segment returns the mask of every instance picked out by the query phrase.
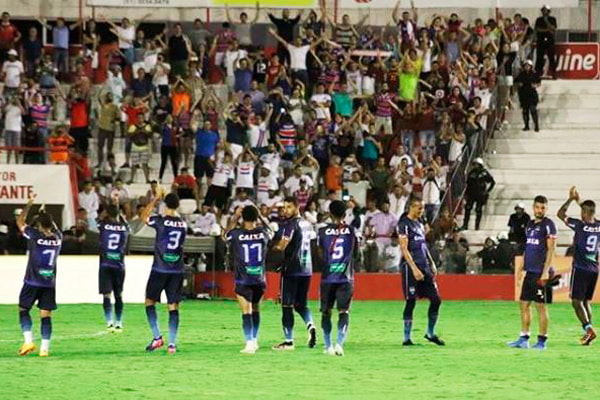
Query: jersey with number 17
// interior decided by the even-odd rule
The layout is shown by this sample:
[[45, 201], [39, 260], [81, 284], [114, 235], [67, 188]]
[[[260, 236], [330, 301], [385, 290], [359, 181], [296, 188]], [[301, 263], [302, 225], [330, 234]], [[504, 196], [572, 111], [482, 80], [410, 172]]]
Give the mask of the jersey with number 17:
[[100, 256], [100, 267], [123, 269], [127, 238], [129, 233], [129, 227], [127, 223], [121, 222], [103, 222], [98, 223], [99, 234]]
[[265, 261], [269, 242], [272, 237], [272, 231], [263, 227], [258, 227], [252, 230], [238, 229], [234, 229], [228, 232], [226, 236], [230, 251], [232, 255], [233, 267], [235, 274], [235, 283], [242, 285], [263, 285], [266, 283], [265, 272]]
[[27, 226], [23, 230], [23, 235], [28, 241], [28, 262], [24, 282], [30, 286], [41, 287], [54, 288], [56, 280], [56, 260], [62, 245], [62, 233], [56, 230], [51, 236], [47, 236], [37, 229]]
[[154, 215], [149, 218], [148, 225], [156, 230], [156, 235], [153, 266], [152, 270], [157, 272], [182, 274], [184, 271], [184, 265], [183, 260], [184, 252], [183, 247], [186, 236], [187, 228], [187, 224], [182, 218], [174, 216], [166, 216]]

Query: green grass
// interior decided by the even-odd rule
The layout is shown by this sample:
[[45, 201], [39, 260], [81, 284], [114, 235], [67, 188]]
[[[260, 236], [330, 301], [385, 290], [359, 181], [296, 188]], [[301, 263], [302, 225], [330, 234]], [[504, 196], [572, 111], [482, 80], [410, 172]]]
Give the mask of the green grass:
[[[213, 399], [527, 399], [593, 399], [600, 393], [598, 345], [584, 348], [577, 343], [581, 330], [568, 304], [552, 305], [549, 347], [545, 352], [508, 349], [504, 343], [516, 338], [519, 329], [517, 304], [510, 302], [444, 302], [442, 306], [438, 331], [448, 344], [442, 349], [426, 342], [422, 338], [426, 322], [427, 302], [418, 302], [412, 339], [420, 346], [402, 348], [402, 302], [354, 302], [345, 358], [322, 355], [321, 347], [311, 350], [306, 347], [304, 329], [296, 315], [297, 350], [291, 352], [277, 353], [269, 347], [281, 340], [280, 309], [269, 302], [264, 304], [261, 329], [261, 349], [253, 356], [238, 353], [243, 346], [240, 314], [236, 303], [229, 301], [187, 301], [182, 308], [178, 353], [170, 358], [162, 351], [150, 355], [143, 352], [150, 335], [142, 305], [125, 305], [125, 330], [121, 335], [104, 334], [101, 305], [62, 305], [55, 314], [51, 357], [43, 359], [34, 354], [21, 358], [15, 355], [21, 339], [16, 306], [0, 306], [0, 363], [4, 377], [0, 390], [0, 399], [164, 399], [168, 398]], [[160, 305], [161, 328], [166, 328], [166, 309]], [[39, 320], [34, 319], [34, 332], [39, 345]]]

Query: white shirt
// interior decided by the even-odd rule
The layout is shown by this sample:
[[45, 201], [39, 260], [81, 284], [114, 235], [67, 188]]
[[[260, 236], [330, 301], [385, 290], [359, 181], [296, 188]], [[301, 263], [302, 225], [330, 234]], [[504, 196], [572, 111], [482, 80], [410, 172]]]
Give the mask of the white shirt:
[[392, 170], [395, 170], [399, 168], [401, 163], [403, 159], [407, 161], [407, 172], [412, 175], [413, 173], [413, 169], [412, 165], [413, 165], [412, 159], [409, 155], [405, 154], [401, 156], [395, 155], [390, 159], [389, 165]]
[[388, 194], [388, 198], [390, 205], [390, 213], [394, 214], [398, 219], [404, 213], [408, 199], [408, 195], [404, 195], [398, 198], [392, 193]]
[[2, 66], [2, 72], [6, 74], [5, 81], [5, 85], [10, 88], [16, 88], [20, 85], [21, 81], [21, 76], [24, 72], [24, 68], [22, 62], [18, 60], [14, 61], [5, 61]]
[[423, 185], [422, 193], [423, 199], [424, 204], [429, 205], [433, 205], [440, 204], [440, 182], [436, 176], [433, 181], [425, 179]]
[[348, 94], [352, 95], [361, 96], [362, 92], [362, 76], [361, 71], [358, 70], [354, 71], [346, 71], [346, 78], [348, 82], [352, 82], [354, 85], [348, 83]]
[[254, 124], [250, 124], [248, 131], [249, 140], [249, 144], [251, 148], [262, 147], [266, 146], [270, 137], [269, 131], [267, 129], [266, 124], [267, 123], [263, 122], [258, 125]]
[[257, 203], [260, 207], [261, 204], [267, 204], [268, 194], [269, 190], [278, 190], [278, 186], [277, 179], [271, 175], [265, 177], [261, 176], [258, 178], [257, 189]]
[[234, 169], [232, 164], [224, 164], [220, 159], [217, 163], [211, 183], [212, 185], [222, 187], [227, 187], [228, 181]]
[[280, 177], [279, 176], [279, 166], [281, 161], [281, 157], [279, 153], [275, 152], [273, 153], [267, 153], [263, 154], [260, 158], [263, 164], [268, 164], [270, 167], [271, 172], [271, 176], [273, 176], [276, 178]]
[[5, 108], [5, 130], [10, 131], [21, 132], [22, 128], [22, 115], [20, 107], [12, 104], [8, 104]]
[[249, 162], [239, 162], [237, 168], [237, 175], [236, 184], [237, 188], [245, 188], [254, 189], [254, 182], [253, 178], [254, 174], [255, 166], [254, 160]]
[[[323, 104], [331, 101], [331, 96], [326, 93], [321, 94], [313, 94], [311, 98], [311, 103], [316, 103]], [[317, 119], [331, 119], [329, 107], [325, 105], [323, 108], [315, 106], [316, 116], [317, 114]]]
[[225, 54], [224, 61], [227, 73], [227, 76], [232, 77], [234, 76], [234, 64], [236, 60], [241, 60], [247, 57], [247, 50], [237, 49], [239, 50], [233, 51], [227, 50]]
[[155, 86], [168, 85], [169, 83], [169, 75], [171, 68], [169, 63], [162, 62], [161, 64], [156, 64], [156, 68], [153, 77], [153, 83]]
[[300, 177], [296, 177], [295, 175], [291, 175], [287, 180], [284, 185], [284, 187], [288, 192], [292, 194], [296, 192], [300, 187], [300, 180], [305, 178], [306, 182], [306, 187], [308, 188], [312, 188], [314, 184], [312, 179], [311, 177], [307, 175], [303, 175]]
[[202, 235], [209, 235], [212, 225], [216, 224], [216, 218], [215, 214], [211, 212], [207, 212], [205, 215], [199, 214], [192, 214], [190, 217], [191, 227], [194, 233], [198, 233]]
[[122, 77], [121, 73], [119, 73], [115, 76], [112, 72], [110, 72], [106, 83], [109, 90], [113, 96], [115, 103], [119, 104], [122, 100], [123, 96], [123, 92], [126, 88], [126, 83]]
[[344, 185], [348, 191], [348, 195], [353, 198], [356, 204], [360, 207], [366, 206], [367, 192], [370, 186], [369, 181], [364, 180], [357, 182], [346, 182]]
[[307, 70], [306, 61], [306, 57], [310, 49], [310, 45], [306, 45], [298, 47], [294, 45], [288, 44], [287, 48], [289, 52], [290, 56], [290, 70]]
[[374, 77], [368, 76], [363, 76], [362, 79], [362, 91], [363, 95], [368, 96], [370, 96], [374, 94], [375, 90], [375, 81]]
[[87, 211], [89, 219], [96, 219], [98, 216], [99, 202], [99, 198], [96, 192], [92, 190], [90, 193], [85, 193], [85, 191], [81, 191], [78, 195], [78, 199], [79, 205]]
[[244, 201], [240, 200], [237, 199], [232, 202], [229, 212], [232, 213], [238, 208], [240, 207], [243, 208], [249, 205], [254, 205], [254, 204], [250, 199], [242, 200]]
[[[120, 49], [126, 49], [133, 48], [133, 42], [135, 39], [135, 28], [133, 25], [129, 25], [126, 29], [120, 26], [117, 26], [116, 31], [118, 34], [118, 44]], [[120, 39], [122, 38], [127, 39], [127, 40]]]

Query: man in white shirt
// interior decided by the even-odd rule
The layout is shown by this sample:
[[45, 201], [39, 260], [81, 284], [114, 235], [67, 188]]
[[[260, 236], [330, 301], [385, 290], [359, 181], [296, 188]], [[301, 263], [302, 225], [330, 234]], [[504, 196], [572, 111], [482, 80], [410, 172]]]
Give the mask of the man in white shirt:
[[435, 175], [435, 171], [433, 168], [429, 167], [426, 172], [426, 177], [423, 184], [423, 200], [425, 207], [425, 218], [427, 222], [431, 225], [435, 216], [440, 205], [440, 185], [439, 178]]
[[[26, 113], [20, 102], [19, 98], [15, 95], [11, 97], [11, 98], [9, 103], [5, 106], [4, 111], [5, 111], [4, 126], [5, 146], [10, 147], [21, 147], [22, 116]], [[11, 157], [13, 150], [7, 150], [7, 163], [10, 163]], [[15, 163], [19, 163], [19, 151], [15, 150]]]
[[248, 193], [246, 189], [239, 189], [238, 192], [236, 200], [234, 200], [231, 204], [229, 211], [230, 214], [234, 214], [236, 209], [239, 208], [243, 208], [246, 206], [250, 205], [254, 205], [253, 201], [248, 198]]
[[317, 89], [316, 93], [311, 96], [310, 101], [313, 108], [315, 109], [318, 120], [331, 120], [330, 108], [332, 99], [328, 93], [325, 93], [325, 84], [321, 82], [317, 84]]
[[365, 180], [361, 180], [361, 175], [358, 171], [354, 171], [352, 175], [352, 181], [344, 183], [344, 188], [348, 191], [348, 195], [352, 198], [357, 206], [361, 208], [366, 206], [367, 198], [367, 192], [370, 187], [369, 181]]
[[389, 165], [392, 171], [395, 172], [399, 169], [401, 165], [404, 159], [406, 163], [406, 169], [409, 174], [413, 174], [412, 169], [413, 171], [413, 163], [412, 159], [409, 154], [405, 154], [404, 146], [400, 145], [396, 147], [396, 153], [392, 156], [389, 162]]
[[257, 203], [259, 206], [263, 204], [267, 204], [267, 200], [269, 199], [269, 191], [278, 191], [278, 184], [277, 180], [271, 173], [271, 168], [269, 164], [262, 164], [260, 170], [260, 175], [258, 179], [257, 186]]
[[247, 50], [240, 49], [237, 40], [234, 39], [230, 42], [229, 47], [224, 56], [224, 65], [226, 69], [226, 82], [228, 86], [230, 91], [233, 91], [235, 80], [235, 64], [248, 56]]
[[17, 59], [18, 54], [16, 50], [12, 49], [8, 51], [8, 60], [3, 63], [2, 68], [2, 78], [4, 82], [5, 89], [9, 89], [14, 90], [18, 89], [21, 83], [21, 78], [24, 73], [24, 68], [22, 62]]
[[403, 213], [404, 213], [409, 196], [410, 193], [406, 191], [403, 185], [399, 183], [396, 183], [392, 192], [388, 196], [390, 212], [396, 217], [397, 221]]
[[313, 188], [314, 184], [312, 178], [308, 175], [302, 175], [302, 166], [297, 164], [294, 168], [293, 173], [286, 181], [283, 186], [286, 196], [292, 196], [300, 187], [300, 180], [302, 179], [306, 180], [306, 188]]
[[201, 209], [200, 213], [196, 213], [192, 214], [189, 218], [192, 231], [197, 235], [208, 236], [210, 233], [212, 226], [217, 223], [216, 216], [211, 207], [211, 206], [204, 204]]
[[[78, 194], [78, 200], [79, 206], [87, 211], [88, 219], [90, 221], [95, 221], [98, 217], [98, 211], [100, 204], [99, 198], [97, 193], [93, 189], [91, 181], [85, 181], [83, 190]], [[92, 225], [92, 223], [89, 224]]]
[[276, 149], [274, 144], [270, 143], [267, 148], [267, 152], [259, 157], [263, 165], [269, 165], [270, 167], [271, 175], [275, 177], [276, 179], [279, 178], [279, 166], [281, 162], [281, 155]]

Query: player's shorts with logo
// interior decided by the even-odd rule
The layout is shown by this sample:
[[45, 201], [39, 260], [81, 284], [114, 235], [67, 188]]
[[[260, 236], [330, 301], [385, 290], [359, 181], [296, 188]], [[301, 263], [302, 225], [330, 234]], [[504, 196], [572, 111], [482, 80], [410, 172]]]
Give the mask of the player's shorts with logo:
[[548, 303], [550, 299], [548, 295], [548, 291], [552, 290], [538, 284], [538, 282], [541, 277], [541, 273], [538, 273], [527, 271], [523, 280], [520, 298], [521, 301], [532, 301], [538, 303]]
[[261, 299], [264, 293], [265, 289], [265, 285], [263, 284], [246, 285], [235, 283], [235, 293], [241, 296], [248, 301], [254, 304], [258, 303]]
[[402, 287], [405, 299], [410, 300], [420, 298], [432, 298], [439, 297], [437, 286], [434, 277], [426, 274], [422, 281], [417, 281], [412, 272], [407, 264], [403, 263], [401, 267], [402, 275]]
[[342, 283], [328, 283], [322, 282], [320, 288], [321, 308], [321, 312], [332, 309], [337, 302], [337, 308], [343, 310], [348, 310], [350, 307], [353, 295], [353, 283], [348, 282]]
[[573, 268], [571, 273], [570, 294], [571, 299], [584, 301], [587, 300], [591, 300], [593, 297], [598, 278], [598, 273], [577, 268]]
[[122, 293], [125, 275], [125, 270], [121, 268], [99, 267], [99, 294], [110, 294], [111, 292], [118, 293]]
[[167, 298], [167, 303], [179, 303], [182, 299], [182, 292], [184, 276], [183, 274], [164, 273], [156, 271], [152, 271], [148, 280], [146, 290], [146, 298], [156, 301], [160, 301], [160, 297], [163, 290], [164, 290]]
[[55, 290], [55, 288], [42, 287], [34, 286], [24, 283], [19, 298], [19, 307], [28, 310], [32, 308], [37, 300], [37, 308], [44, 310], [53, 310], [57, 309]]

